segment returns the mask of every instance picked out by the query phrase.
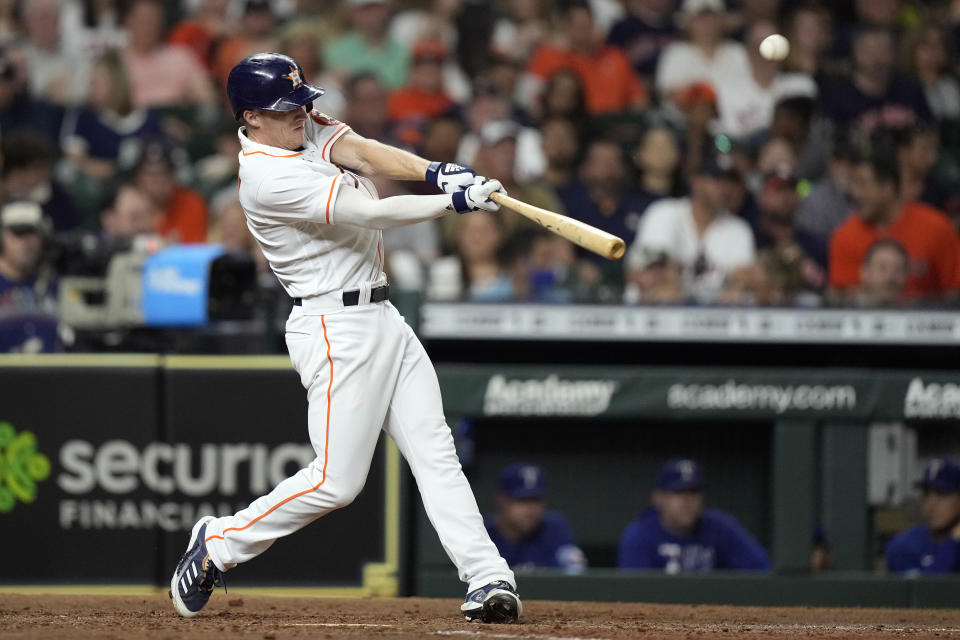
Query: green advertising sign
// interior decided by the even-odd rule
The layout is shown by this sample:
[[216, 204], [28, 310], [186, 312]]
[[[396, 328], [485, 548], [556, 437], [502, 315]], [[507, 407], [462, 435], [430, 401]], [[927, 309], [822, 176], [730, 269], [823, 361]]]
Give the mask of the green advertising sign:
[[18, 501], [24, 503], [33, 503], [37, 496], [37, 483], [46, 479], [50, 475], [51, 466], [48, 458], [37, 451], [35, 435], [27, 431], [18, 434], [9, 422], [0, 422], [0, 514], [12, 511]]
[[843, 418], [847, 419], [960, 418], [960, 377], [944, 372], [879, 372], [849, 369], [799, 369], [549, 366], [437, 365], [447, 411], [461, 415], [486, 416], [600, 416], [612, 418], [732, 418], [765, 419], [784, 417]]

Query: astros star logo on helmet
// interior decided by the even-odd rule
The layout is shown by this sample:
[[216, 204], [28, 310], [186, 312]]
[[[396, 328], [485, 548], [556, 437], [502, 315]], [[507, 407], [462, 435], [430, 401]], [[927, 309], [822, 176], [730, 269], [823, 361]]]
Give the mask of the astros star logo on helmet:
[[300, 75], [300, 69], [290, 65], [290, 73], [282, 77], [291, 80], [294, 89], [298, 88], [303, 85], [303, 81]]

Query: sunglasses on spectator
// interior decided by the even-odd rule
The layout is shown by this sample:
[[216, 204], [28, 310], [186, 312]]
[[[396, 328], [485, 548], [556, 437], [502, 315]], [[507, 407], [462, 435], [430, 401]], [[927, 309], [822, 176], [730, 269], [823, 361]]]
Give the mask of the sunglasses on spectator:
[[10, 225], [4, 228], [19, 237], [25, 236], [32, 233], [39, 235], [40, 231], [35, 225], [16, 224], [14, 225]]

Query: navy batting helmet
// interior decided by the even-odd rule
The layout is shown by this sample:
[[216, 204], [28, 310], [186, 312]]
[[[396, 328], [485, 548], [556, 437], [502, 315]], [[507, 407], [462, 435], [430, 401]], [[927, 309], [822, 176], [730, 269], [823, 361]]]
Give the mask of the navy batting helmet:
[[310, 109], [314, 100], [323, 94], [324, 90], [304, 82], [302, 67], [291, 57], [277, 53], [258, 53], [246, 58], [234, 66], [229, 75], [227, 83], [227, 92], [235, 117], [240, 120], [245, 109], [262, 109], [272, 111], [289, 111], [305, 105]]

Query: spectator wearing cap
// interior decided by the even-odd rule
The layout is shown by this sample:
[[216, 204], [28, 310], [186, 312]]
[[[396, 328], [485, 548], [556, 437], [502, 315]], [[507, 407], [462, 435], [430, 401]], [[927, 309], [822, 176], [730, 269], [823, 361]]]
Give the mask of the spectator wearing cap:
[[679, 18], [686, 36], [685, 40], [675, 41], [666, 48], [660, 58], [656, 73], [656, 88], [659, 95], [670, 104], [676, 104], [679, 94], [692, 85], [707, 83], [716, 91], [725, 83], [740, 84], [751, 75], [751, 68], [744, 45], [724, 37], [723, 17], [726, 10], [724, 0], [683, 0], [679, 14]]
[[812, 292], [822, 291], [826, 284], [828, 248], [826, 238], [797, 227], [796, 214], [800, 199], [798, 192], [798, 178], [793, 167], [784, 163], [763, 176], [762, 186], [756, 197], [758, 215], [754, 232], [758, 250], [771, 249], [782, 250], [789, 246], [794, 246], [798, 252], [798, 259], [803, 263], [800, 269], [805, 290]]
[[190, 243], [201, 243], [206, 241], [208, 218], [207, 204], [200, 194], [180, 184], [176, 176], [173, 150], [162, 142], [151, 142], [145, 146], [133, 172], [133, 184], [150, 198], [162, 212], [156, 230], [167, 237], [173, 242]]
[[410, 49], [389, 38], [387, 27], [391, 14], [391, 3], [384, 0], [347, 0], [346, 5], [350, 29], [340, 37], [329, 42], [324, 49], [324, 61], [333, 72], [347, 75], [364, 71], [376, 74], [383, 84], [390, 89], [398, 88], [406, 84], [410, 60]]
[[533, 464], [515, 464], [504, 469], [500, 476], [498, 490], [495, 498], [497, 511], [495, 515], [485, 518], [484, 524], [501, 555], [513, 570], [540, 568], [558, 568], [573, 573], [583, 571], [587, 564], [586, 557], [576, 544], [571, 527], [561, 514], [546, 510], [545, 498], [546, 494], [544, 472]]
[[44, 245], [52, 226], [37, 203], [28, 201], [15, 201], [4, 205], [0, 212], [0, 352], [17, 352], [26, 353], [49, 352], [57, 350], [57, 280], [54, 273], [44, 261]]
[[621, 537], [618, 566], [623, 569], [659, 569], [669, 574], [726, 570], [768, 571], [772, 566], [765, 550], [732, 516], [720, 510], [704, 507], [704, 486], [702, 470], [695, 461], [688, 459], [673, 459], [664, 464], [658, 472], [656, 486], [652, 493], [651, 505], [634, 521], [627, 526]]
[[[484, 130], [488, 128], [488, 135], [491, 131], [502, 130], [506, 127], [512, 129], [516, 144], [515, 164], [513, 172], [517, 182], [524, 183], [533, 181], [541, 176], [546, 166], [546, 160], [541, 146], [542, 134], [537, 128], [520, 124], [517, 117], [512, 113], [510, 101], [493, 85], [483, 82], [477, 82], [477, 93], [466, 109], [466, 122], [469, 128], [462, 137], [456, 155], [456, 162], [472, 166], [476, 163], [478, 153], [485, 144], [483, 137]], [[500, 174], [484, 174], [500, 179]], [[489, 128], [490, 123], [499, 123]]]
[[501, 63], [502, 57], [497, 55], [495, 44], [488, 48], [471, 46], [473, 41], [462, 47], [458, 27], [463, 24], [468, 30], [475, 26], [473, 12], [480, 12], [489, 17], [489, 8], [483, 5], [472, 5], [461, 0], [430, 0], [422, 3], [400, 3], [390, 20], [387, 37], [411, 51], [418, 40], [433, 39], [441, 41], [453, 55], [448, 55], [444, 60], [442, 74], [446, 91], [457, 102], [462, 104], [471, 98], [471, 78], [479, 75], [481, 70], [490, 71]]
[[732, 270], [751, 264], [755, 257], [755, 243], [753, 234], [748, 224], [723, 208], [725, 196], [723, 179], [736, 171], [729, 157], [710, 155], [690, 178], [690, 197], [662, 199], [651, 204], [644, 214], [627, 257], [627, 268], [632, 269], [643, 255], [662, 254], [680, 267], [687, 293], [700, 302], [710, 302], [716, 299], [722, 289], [724, 279]]
[[447, 55], [446, 46], [438, 40], [421, 40], [413, 48], [413, 60], [407, 85], [392, 92], [388, 99], [387, 106], [388, 114], [395, 128], [395, 138], [413, 147], [419, 145], [423, 131], [429, 119], [453, 112], [456, 108], [456, 104], [443, 88], [442, 64]]
[[640, 81], [627, 59], [619, 48], [604, 44], [596, 30], [590, 6], [584, 1], [567, 2], [563, 11], [563, 29], [559, 44], [553, 43], [542, 43], [535, 51], [530, 61], [520, 91], [527, 107], [533, 106], [547, 78], [562, 69], [570, 69], [578, 75], [584, 88], [587, 108], [591, 114], [607, 114], [639, 109], [646, 105], [649, 99], [647, 89]]
[[955, 461], [945, 458], [936, 458], [928, 464], [918, 485], [924, 491], [921, 509], [923, 522], [894, 537], [887, 545], [885, 553], [888, 568], [891, 572], [930, 574], [960, 572], [960, 467]]
[[879, 239], [892, 238], [901, 243], [910, 257], [909, 275], [905, 289], [905, 296], [910, 299], [924, 298], [934, 300], [947, 298], [960, 288], [960, 239], [955, 228], [944, 214], [920, 202], [903, 200], [900, 190], [900, 180], [896, 159], [880, 153], [856, 160], [852, 175], [852, 194], [858, 210], [837, 228], [830, 241], [829, 272], [830, 285], [838, 296], [850, 295], [859, 283], [860, 269], [869, 248]]

